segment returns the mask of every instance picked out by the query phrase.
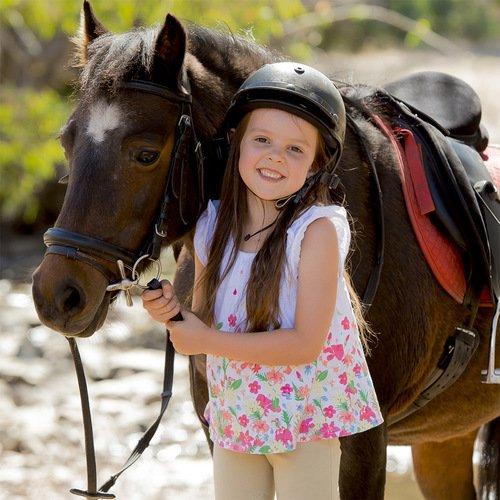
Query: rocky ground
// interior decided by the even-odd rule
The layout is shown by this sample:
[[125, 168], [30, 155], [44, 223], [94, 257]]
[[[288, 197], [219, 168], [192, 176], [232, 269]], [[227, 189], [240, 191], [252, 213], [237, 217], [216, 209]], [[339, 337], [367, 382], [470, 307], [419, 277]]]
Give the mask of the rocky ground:
[[[0, 323], [0, 500], [41, 499], [69, 499], [69, 487], [84, 487], [85, 465], [79, 396], [68, 345], [63, 338], [40, 324], [31, 299], [29, 281], [31, 272], [43, 253], [40, 236], [17, 238], [3, 231], [1, 245]], [[151, 324], [136, 299], [135, 307], [127, 308], [122, 300], [113, 308], [103, 329], [93, 337], [79, 342], [89, 382], [99, 476], [101, 482], [118, 470], [144, 430], [157, 417], [162, 380], [164, 335], [161, 327]], [[179, 355], [176, 359], [174, 395], [157, 435], [141, 460], [123, 475], [114, 490], [120, 500], [212, 499], [211, 462], [204, 436], [197, 422], [189, 397], [186, 359]], [[360, 56], [344, 55], [318, 56], [313, 64], [326, 70], [331, 67], [346, 80], [382, 83], [419, 69], [438, 69], [451, 72], [465, 79], [475, 87], [485, 102], [485, 121], [495, 142], [500, 143], [500, 101], [497, 95], [500, 78], [500, 59], [467, 55], [456, 59], [429, 53], [408, 54], [393, 51]], [[405, 447], [389, 447], [387, 499], [422, 499], [412, 476], [410, 450]]]

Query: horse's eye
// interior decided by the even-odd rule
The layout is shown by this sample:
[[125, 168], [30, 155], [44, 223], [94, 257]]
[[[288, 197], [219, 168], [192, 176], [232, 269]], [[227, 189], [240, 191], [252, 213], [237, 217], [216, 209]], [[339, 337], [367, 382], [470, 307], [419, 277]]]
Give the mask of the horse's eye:
[[151, 165], [156, 162], [160, 155], [159, 151], [141, 150], [135, 154], [134, 159], [141, 164], [147, 166]]

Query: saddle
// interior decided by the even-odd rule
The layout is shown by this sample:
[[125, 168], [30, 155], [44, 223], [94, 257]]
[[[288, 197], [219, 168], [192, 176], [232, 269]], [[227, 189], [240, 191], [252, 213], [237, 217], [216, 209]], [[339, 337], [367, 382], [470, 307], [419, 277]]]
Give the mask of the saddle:
[[431, 71], [425, 71], [408, 76], [385, 85], [385, 90], [398, 100], [403, 102], [413, 111], [424, 120], [432, 124], [442, 131], [448, 131], [445, 135], [449, 135], [470, 146], [481, 153], [486, 149], [489, 138], [487, 130], [481, 122], [482, 109], [480, 99], [476, 92], [464, 81], [448, 74]]
[[[490, 339], [490, 353], [488, 369], [483, 378], [485, 382], [500, 383], [500, 370], [494, 368], [495, 342], [500, 311], [500, 202], [499, 189], [485, 164], [487, 157], [488, 134], [481, 122], [481, 104], [478, 96], [470, 86], [456, 77], [435, 72], [422, 72], [391, 83], [372, 95], [380, 102], [385, 103], [393, 134], [406, 161], [412, 163], [413, 189], [423, 191], [417, 198], [421, 215], [427, 217], [437, 229], [451, 241], [465, 273], [465, 290], [461, 297], [463, 304], [473, 309], [485, 295], [495, 310]], [[500, 161], [500, 149], [489, 148], [488, 153]], [[500, 176], [500, 162], [496, 171], [492, 169], [497, 182]]]

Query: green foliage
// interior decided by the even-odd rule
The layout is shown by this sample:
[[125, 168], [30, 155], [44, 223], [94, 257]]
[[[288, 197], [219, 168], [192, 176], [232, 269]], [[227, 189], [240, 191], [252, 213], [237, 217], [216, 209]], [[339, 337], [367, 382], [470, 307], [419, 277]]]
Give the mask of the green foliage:
[[[94, 0], [91, 4], [96, 15], [109, 30], [119, 32], [127, 30], [133, 26], [150, 25], [162, 22], [168, 12], [182, 19], [189, 20], [209, 27], [226, 26], [235, 31], [251, 29], [256, 39], [265, 44], [271, 37], [281, 35], [283, 31], [283, 22], [306, 12], [301, 0], [254, 0], [250, 1], [204, 0], [142, 0], [138, 2], [119, 0]], [[79, 23], [79, 11], [83, 3], [72, 0], [0, 0], [0, 22], [25, 26], [41, 39], [53, 38], [58, 30], [62, 31], [71, 36], [75, 34]]]
[[0, 100], [2, 104], [0, 110], [0, 211], [5, 218], [21, 217], [27, 223], [32, 222], [36, 217], [40, 202], [34, 194], [46, 181], [54, 178], [57, 165], [64, 162], [63, 151], [56, 139], [58, 131], [69, 115], [69, 104], [53, 90], [16, 89], [12, 87], [3, 87], [0, 91]]

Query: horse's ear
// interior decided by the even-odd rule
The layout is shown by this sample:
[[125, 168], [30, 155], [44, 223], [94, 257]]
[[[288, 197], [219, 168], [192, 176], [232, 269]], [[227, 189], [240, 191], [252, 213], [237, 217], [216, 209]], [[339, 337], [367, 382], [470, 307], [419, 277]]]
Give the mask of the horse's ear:
[[160, 82], [181, 85], [181, 71], [184, 60], [186, 48], [186, 33], [181, 23], [173, 15], [169, 14], [166, 17], [165, 22], [157, 37], [155, 48], [155, 59], [153, 69], [153, 79]]
[[80, 26], [78, 34], [73, 40], [77, 47], [78, 52], [77, 57], [78, 61], [77, 62], [79, 66], [85, 65], [87, 58], [87, 46], [98, 37], [108, 32], [108, 31], [96, 17], [91, 7], [90, 2], [84, 0], [81, 13]]

